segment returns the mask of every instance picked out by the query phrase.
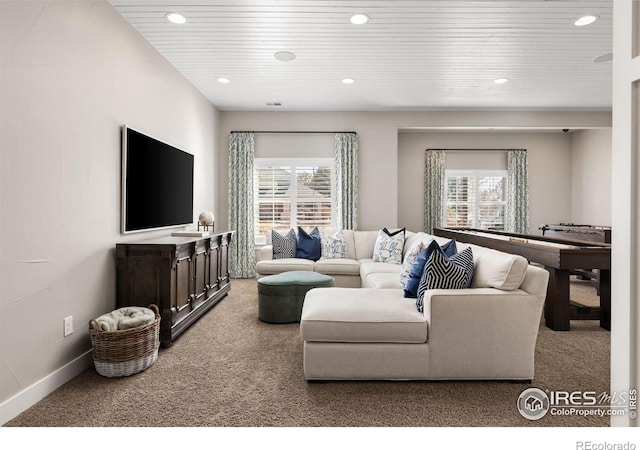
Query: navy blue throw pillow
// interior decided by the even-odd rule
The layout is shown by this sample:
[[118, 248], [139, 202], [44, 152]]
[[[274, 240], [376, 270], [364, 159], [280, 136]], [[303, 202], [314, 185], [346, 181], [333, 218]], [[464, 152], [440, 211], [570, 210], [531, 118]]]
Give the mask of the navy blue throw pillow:
[[391, 232], [385, 227], [384, 229], [383, 227], [383, 232], [387, 235], [391, 237], [395, 236], [396, 234], [403, 233], [403, 235], [406, 231], [406, 227], [404, 228], [399, 229], [393, 232]]
[[434, 250], [442, 251], [446, 256], [451, 257], [457, 253], [457, 248], [455, 240], [451, 240], [441, 247], [439, 245], [436, 240], [432, 240], [430, 244], [425, 249], [420, 252], [415, 261], [410, 272], [404, 288], [403, 293], [405, 298], [417, 298], [419, 284], [423, 274], [425, 265]]
[[321, 255], [321, 234], [316, 226], [309, 234], [300, 227], [298, 227], [297, 241], [296, 258], [301, 258], [316, 261], [320, 259]]

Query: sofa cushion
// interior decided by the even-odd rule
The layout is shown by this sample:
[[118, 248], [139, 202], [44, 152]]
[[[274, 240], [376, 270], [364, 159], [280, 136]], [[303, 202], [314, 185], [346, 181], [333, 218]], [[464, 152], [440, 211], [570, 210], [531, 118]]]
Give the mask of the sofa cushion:
[[339, 230], [334, 233], [321, 232], [321, 255], [320, 259], [340, 259], [347, 258], [347, 248], [343, 230]]
[[425, 266], [424, 272], [419, 284], [416, 304], [418, 311], [423, 312], [423, 298], [425, 290], [438, 289], [465, 289], [470, 287], [474, 271], [474, 262], [472, 248], [467, 248], [449, 259], [438, 246], [431, 254]]
[[428, 234], [424, 232], [419, 232], [415, 233], [407, 232], [405, 241], [404, 250], [405, 256], [404, 254], [405, 259], [412, 248], [421, 243], [423, 244], [423, 247], [426, 247], [430, 242], [434, 240], [435, 236]]
[[256, 272], [261, 275], [267, 275], [278, 274], [287, 271], [297, 271], [299, 270], [314, 271], [314, 262], [310, 260], [295, 258], [283, 258], [285, 259], [263, 260], [256, 263]]
[[340, 259], [321, 259], [314, 263], [314, 271], [317, 272], [329, 275], [337, 275], [341, 274], [358, 276], [360, 273], [360, 262], [353, 259], [342, 258]]
[[432, 253], [435, 249], [442, 251], [446, 256], [451, 257], [457, 253], [457, 246], [455, 240], [449, 240], [441, 246], [437, 240], [432, 240], [418, 256], [415, 261], [409, 273], [403, 289], [403, 295], [407, 298], [417, 298], [418, 294], [418, 288], [424, 272], [425, 265]]
[[337, 342], [378, 342], [401, 343], [425, 343], [427, 339], [427, 323], [423, 315], [417, 311], [412, 301], [403, 298], [400, 290], [384, 289], [329, 288], [313, 289], [306, 294], [301, 317], [300, 330], [302, 339], [306, 341]]
[[365, 259], [373, 259], [373, 249], [374, 249], [378, 234], [378, 231], [354, 231], [353, 234], [355, 255], [354, 259], [362, 260]]
[[296, 256], [298, 258], [308, 259], [316, 262], [321, 256], [321, 237], [320, 232], [316, 226], [309, 234], [302, 227], [298, 227], [297, 239]]
[[362, 287], [380, 289], [402, 289], [399, 279], [398, 275], [395, 273], [389, 273], [379, 272], [377, 273], [372, 273], [367, 276], [365, 281]]
[[491, 287], [509, 291], [517, 289], [520, 287], [525, 277], [528, 264], [527, 259], [519, 255], [510, 254], [487, 248], [470, 245], [469, 247], [473, 249], [475, 269], [471, 287]]
[[297, 242], [296, 235], [293, 229], [290, 229], [288, 233], [284, 236], [272, 229], [273, 259], [295, 258], [296, 254]]
[[381, 273], [391, 274], [395, 278], [396, 282], [395, 285], [399, 287], [399, 277], [401, 269], [400, 265], [392, 263], [388, 263], [374, 262], [372, 259], [360, 260], [360, 277], [362, 282], [362, 286], [368, 286], [368, 279], [372, 274]]
[[373, 252], [373, 260], [376, 262], [380, 262], [400, 264], [402, 263], [405, 235], [405, 228], [392, 232], [391, 232], [385, 228], [378, 232], [378, 234]]

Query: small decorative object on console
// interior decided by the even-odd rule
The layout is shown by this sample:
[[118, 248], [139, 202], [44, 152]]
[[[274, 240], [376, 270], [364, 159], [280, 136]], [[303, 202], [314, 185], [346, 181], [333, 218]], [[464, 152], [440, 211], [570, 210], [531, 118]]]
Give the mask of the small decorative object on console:
[[[198, 220], [198, 230], [199, 232], [202, 225], [204, 231], [209, 231], [214, 232], [214, 216], [213, 212], [209, 211], [204, 211], [200, 213]], [[211, 230], [208, 228], [211, 227]]]

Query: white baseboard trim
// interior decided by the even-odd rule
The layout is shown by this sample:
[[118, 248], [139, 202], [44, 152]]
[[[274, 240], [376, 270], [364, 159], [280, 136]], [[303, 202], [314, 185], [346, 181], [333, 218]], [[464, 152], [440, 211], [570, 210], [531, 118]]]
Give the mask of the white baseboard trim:
[[17, 394], [11, 398], [0, 404], [0, 426], [6, 423], [41, 400], [64, 384], [78, 375], [88, 368], [93, 364], [92, 354], [92, 350], [89, 350], [65, 365]]

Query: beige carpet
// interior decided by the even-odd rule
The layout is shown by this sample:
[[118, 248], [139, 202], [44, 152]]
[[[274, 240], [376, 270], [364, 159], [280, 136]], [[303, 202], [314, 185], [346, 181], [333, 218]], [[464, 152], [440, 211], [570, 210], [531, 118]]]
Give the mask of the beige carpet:
[[343, 427], [503, 427], [601, 427], [610, 424], [607, 417], [555, 416], [548, 415], [537, 421], [530, 421], [522, 417], [516, 409], [517, 398], [524, 389], [531, 387], [553, 390], [590, 390], [599, 392], [609, 392], [609, 332], [599, 328], [597, 321], [573, 322], [571, 332], [554, 332], [541, 325], [537, 348], [535, 381], [530, 385], [505, 382], [348, 382], [306, 383], [302, 370], [302, 346], [298, 324], [273, 325], [260, 322], [257, 318], [256, 280], [233, 280], [231, 293], [179, 338], [170, 349], [161, 349], [157, 362], [147, 370], [131, 377], [110, 379], [99, 376], [92, 367], [5, 425], [9, 427]]

